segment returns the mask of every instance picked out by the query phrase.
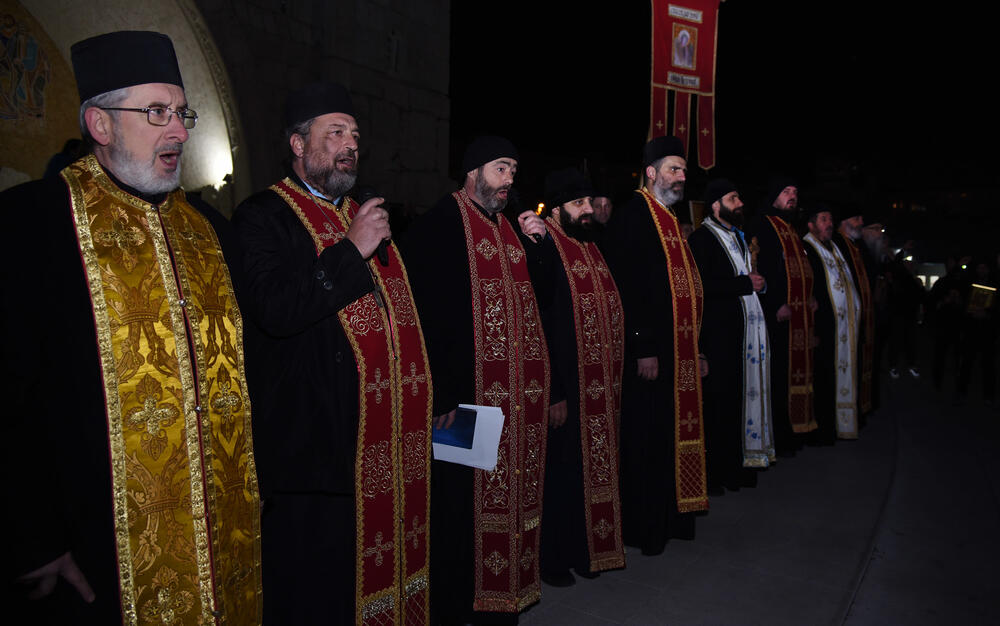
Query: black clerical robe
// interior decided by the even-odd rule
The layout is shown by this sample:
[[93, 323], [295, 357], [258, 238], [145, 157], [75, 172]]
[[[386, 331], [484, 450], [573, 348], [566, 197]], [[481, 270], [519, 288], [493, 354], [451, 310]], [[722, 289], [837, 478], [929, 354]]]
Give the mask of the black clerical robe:
[[546, 446], [546, 480], [544, 488], [545, 515], [541, 533], [540, 567], [543, 574], [564, 572], [571, 568], [586, 572], [590, 570], [585, 527], [582, 457], [580, 443], [580, 412], [577, 349], [570, 288], [564, 269], [550, 235], [538, 244], [522, 236], [549, 350], [552, 381], [551, 406], [565, 400], [567, 407], [567, 419], [561, 427], [549, 429]]
[[554, 218], [547, 219], [548, 235], [538, 243], [521, 235], [549, 349], [552, 382], [551, 405], [566, 402], [566, 419], [563, 425], [549, 428], [546, 456], [546, 479], [544, 489], [545, 522], [541, 532], [540, 562], [542, 575], [564, 575], [572, 568], [583, 574], [624, 566], [624, 554], [621, 537], [617, 439], [623, 333], [620, 297], [600, 252], [593, 242], [592, 231], [567, 232]]
[[[477, 403], [477, 362], [474, 299], [483, 319], [478, 321], [480, 328], [487, 327], [492, 339], [504, 344], [504, 358], [523, 371], [529, 345], [516, 319], [537, 319], [537, 307], [530, 285], [525, 285], [529, 302], [518, 304], [507, 302], [499, 308], [509, 312], [512, 306], [524, 307], [512, 319], [503, 314], [504, 327], [490, 325], [498, 311], [482, 310], [481, 293], [472, 294], [472, 266], [485, 267], [489, 263], [508, 263], [496, 257], [510, 259], [507, 272], [522, 259], [523, 250], [510, 244], [506, 250], [496, 248], [488, 237], [479, 239], [474, 249], [469, 249], [463, 215], [455, 194], [449, 194], [413, 223], [400, 241], [426, 343], [434, 387], [433, 415], [444, 415], [461, 404]], [[519, 609], [536, 600], [541, 591], [534, 576], [537, 551], [523, 551], [516, 583], [528, 586], [491, 596], [483, 591], [486, 575], [476, 566], [481, 562], [498, 576], [508, 571], [508, 562], [497, 553], [493, 559], [482, 553], [481, 539], [484, 528], [475, 526], [482, 503], [475, 500], [476, 491], [486, 478], [471, 467], [434, 460], [431, 473], [431, 581], [431, 622], [458, 623], [484, 619], [516, 624]], [[532, 469], [520, 463], [525, 456], [541, 459], [544, 436], [537, 447], [526, 440], [519, 459], [505, 460], [511, 473], [518, 477], [494, 475], [495, 480], [506, 485], [509, 480], [523, 481]], [[485, 220], [501, 228], [490, 228], [479, 221], [474, 228], [494, 233], [510, 228], [501, 214], [489, 214], [460, 191], [467, 220]], [[523, 485], [524, 493], [510, 498], [511, 503], [522, 502], [498, 525], [506, 528], [511, 518], [522, 514], [529, 494], [533, 499], [543, 484]], [[546, 354], [544, 381], [535, 398], [547, 401], [549, 380]], [[528, 519], [525, 527], [510, 541], [520, 544], [530, 531], [538, 527]], [[490, 394], [484, 403], [494, 405], [514, 399], [515, 392], [500, 399]], [[508, 422], [504, 431], [517, 432], [525, 427]], [[545, 351], [544, 336], [533, 337], [537, 347]], [[500, 280], [502, 301], [507, 280]], [[520, 405], [516, 408], [521, 416], [529, 412]]]
[[709, 374], [703, 380], [706, 432], [706, 450], [709, 485], [717, 489], [722, 486], [735, 490], [743, 486], [753, 484], [755, 475], [743, 465], [743, 407], [744, 381], [743, 373], [745, 313], [739, 297], [754, 293], [749, 275], [735, 275], [729, 256], [706, 226], [702, 225], [690, 235], [688, 241], [699, 269], [705, 294], [705, 306], [700, 345], [709, 363]]
[[[661, 553], [670, 537], [694, 538], [695, 514], [679, 512], [675, 473], [675, 390], [674, 323], [671, 283], [662, 243], [645, 199], [637, 191], [627, 203], [615, 209], [604, 233], [602, 249], [620, 292], [625, 316], [625, 350], [622, 395], [620, 455], [623, 536], [625, 544], [639, 547], [647, 554]], [[658, 378], [648, 381], [638, 377], [638, 358], [658, 357]]]
[[817, 309], [814, 316], [814, 332], [818, 342], [814, 350], [813, 366], [814, 400], [814, 413], [818, 428], [812, 436], [816, 443], [828, 445], [833, 444], [837, 437], [836, 414], [836, 375], [835, 370], [836, 340], [836, 310], [830, 298], [823, 261], [812, 247], [806, 244], [806, 253], [816, 281], [813, 294], [817, 303]]
[[[3, 346], [3, 378], [8, 445], [5, 456], [9, 477], [7, 498], [17, 506], [6, 515], [10, 537], [4, 562], [4, 583], [10, 591], [8, 612], [34, 624], [114, 624], [122, 621], [110, 464], [108, 422], [94, 314], [77, 238], [67, 184], [62, 178], [54, 177], [23, 184], [0, 193], [0, 207], [6, 219], [6, 240], [0, 248], [0, 276], [6, 292], [2, 327], [10, 329]], [[93, 604], [84, 603], [75, 588], [60, 578], [50, 596], [32, 602], [16, 593], [14, 579], [48, 563], [69, 551], [96, 595]], [[208, 219], [218, 238], [228, 265], [234, 289], [239, 296], [240, 254], [228, 220], [196, 196], [188, 195], [186, 200]], [[144, 194], [108, 176], [120, 192], [158, 206], [167, 194]]]
[[789, 415], [789, 321], [777, 321], [777, 310], [789, 301], [787, 265], [781, 242], [777, 232], [766, 216], [771, 215], [787, 221], [790, 216], [786, 213], [772, 208], [747, 220], [745, 232], [748, 243], [755, 240], [759, 250], [756, 269], [764, 278], [767, 285], [766, 293], [760, 294], [760, 302], [765, 314], [771, 351], [771, 404], [776, 451], [781, 455], [791, 455], [799, 445], [795, 437]]
[[[246, 343], [259, 477], [264, 508], [262, 516], [263, 577], [269, 593], [265, 608], [266, 621], [307, 623], [319, 619], [354, 622], [354, 542], [344, 539], [355, 536], [354, 497], [358, 415], [358, 370], [354, 355], [337, 314], [339, 310], [373, 290], [375, 285], [356, 246], [347, 238], [317, 254], [313, 239], [289, 205], [275, 192], [267, 189], [248, 198], [235, 210], [233, 222], [243, 249], [246, 274], [245, 316], [249, 322]], [[329, 606], [316, 601], [325, 597]]]

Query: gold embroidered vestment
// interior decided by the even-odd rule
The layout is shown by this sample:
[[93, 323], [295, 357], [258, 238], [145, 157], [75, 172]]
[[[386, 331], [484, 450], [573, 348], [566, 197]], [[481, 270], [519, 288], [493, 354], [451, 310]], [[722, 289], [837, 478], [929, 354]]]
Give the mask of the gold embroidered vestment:
[[106, 175], [94, 156], [87, 156], [61, 173], [70, 190], [73, 217], [92, 302], [105, 393], [123, 623], [156, 622], [175, 624], [216, 623], [218, 619], [235, 624], [260, 623], [261, 600], [259, 502], [250, 423], [250, 409], [243, 364], [242, 323], [228, 271], [215, 232], [205, 217], [188, 203], [182, 190], [171, 192], [159, 207], [121, 191]]

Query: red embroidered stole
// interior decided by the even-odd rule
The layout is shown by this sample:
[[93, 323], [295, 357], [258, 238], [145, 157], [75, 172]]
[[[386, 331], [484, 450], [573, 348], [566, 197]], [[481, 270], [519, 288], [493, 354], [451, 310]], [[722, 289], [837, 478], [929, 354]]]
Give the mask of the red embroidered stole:
[[874, 353], [874, 315], [871, 290], [864, 261], [859, 249], [848, 237], [844, 236], [843, 239], [849, 252], [856, 274], [861, 302], [862, 320], [864, 330], [863, 341], [861, 345], [861, 355], [860, 410], [862, 414], [872, 411], [872, 384]]
[[813, 414], [812, 353], [811, 340], [813, 332], [813, 313], [809, 305], [813, 287], [813, 274], [800, 238], [789, 224], [777, 216], [767, 216], [777, 234], [783, 250], [786, 268], [788, 303], [792, 312], [789, 321], [789, 356], [788, 381], [789, 389], [788, 408], [789, 418], [794, 432], [803, 433], [814, 430], [818, 427]]
[[561, 258], [569, 284], [573, 305], [578, 367], [581, 448], [583, 463], [585, 518], [590, 566], [593, 572], [624, 567], [624, 550], [621, 534], [620, 500], [618, 486], [618, 426], [620, 415], [620, 390], [623, 367], [624, 317], [618, 290], [599, 250], [594, 242], [581, 242], [566, 235], [556, 219], [549, 217], [546, 222]]
[[682, 512], [706, 510], [708, 506], [702, 409], [702, 390], [698, 359], [698, 344], [703, 306], [702, 284], [690, 248], [681, 235], [678, 221], [672, 212], [663, 206], [645, 190], [640, 189], [654, 221], [665, 254], [671, 291], [673, 318], [674, 382], [675, 475], [678, 510]]
[[[429, 620], [429, 522], [430, 428], [432, 387], [425, 347], [405, 268], [394, 244], [388, 246], [389, 260], [387, 268], [370, 259], [367, 264], [377, 288], [337, 313], [345, 333], [352, 346], [359, 372], [359, 405], [357, 449], [355, 467], [356, 544], [356, 622], [364, 624], [426, 624]], [[343, 239], [359, 206], [347, 197], [340, 208], [311, 194], [287, 178], [270, 188], [287, 202], [312, 237], [318, 254]]]
[[500, 407], [505, 415], [496, 468], [490, 472], [474, 470], [474, 609], [480, 611], [517, 612], [540, 599], [538, 562], [550, 374], [547, 350], [523, 248], [508, 221], [500, 215], [495, 225], [478, 210], [464, 190], [453, 193], [464, 225], [471, 283], [475, 354], [475, 403]]
[[243, 325], [218, 237], [206, 218], [186, 201], [183, 191], [172, 191], [158, 208], [123, 191], [112, 183], [92, 154], [64, 169], [61, 174], [69, 189], [74, 224], [93, 309], [106, 410], [115, 541], [123, 624], [156, 622], [260, 624], [261, 619], [260, 506], [254, 460], [250, 410], [244, 372]]

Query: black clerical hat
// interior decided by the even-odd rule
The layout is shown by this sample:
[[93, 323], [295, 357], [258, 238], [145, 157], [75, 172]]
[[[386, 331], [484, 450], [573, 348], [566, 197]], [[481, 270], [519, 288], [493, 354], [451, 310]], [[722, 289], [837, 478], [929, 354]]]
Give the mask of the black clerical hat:
[[184, 88], [172, 41], [165, 34], [147, 31], [118, 31], [93, 37], [73, 44], [71, 48], [71, 57], [81, 102], [108, 92], [141, 84], [158, 83], [172, 84]]
[[465, 152], [462, 163], [462, 172], [467, 173], [485, 164], [500, 158], [510, 158], [515, 160], [519, 159], [518, 153], [512, 142], [503, 137], [486, 135], [478, 137], [471, 142]]
[[712, 205], [717, 201], [721, 200], [727, 194], [734, 191], [738, 191], [734, 183], [727, 179], [723, 178], [710, 180], [706, 188], [705, 199], [706, 212], [711, 212]]
[[285, 113], [286, 128], [290, 128], [298, 124], [322, 115], [333, 113], [340, 113], [355, 116], [352, 99], [346, 87], [338, 83], [330, 82], [315, 82], [304, 86], [292, 92], [286, 100]]
[[788, 187], [794, 187], [798, 190], [798, 184], [793, 178], [782, 175], [776, 175], [771, 177], [768, 184], [768, 191], [766, 201], [767, 207], [772, 207], [783, 190]]
[[551, 172], [545, 177], [545, 191], [544, 195], [546, 203], [552, 208], [582, 197], [592, 197], [594, 193], [590, 181], [577, 168], [566, 168]]
[[653, 139], [646, 143], [643, 150], [643, 167], [647, 167], [659, 160], [668, 156], [678, 156], [685, 159], [685, 151], [683, 142], [675, 136], [661, 136]]
[[816, 203], [810, 203], [807, 207], [803, 207], [802, 213], [807, 220], [811, 220], [820, 213], [825, 212], [830, 213], [834, 224], [837, 224], [840, 217], [837, 210], [827, 203], [818, 202]]

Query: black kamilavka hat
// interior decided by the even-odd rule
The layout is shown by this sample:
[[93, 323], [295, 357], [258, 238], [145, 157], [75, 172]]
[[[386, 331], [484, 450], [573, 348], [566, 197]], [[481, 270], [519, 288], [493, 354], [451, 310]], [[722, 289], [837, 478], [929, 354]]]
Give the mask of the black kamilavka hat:
[[96, 96], [116, 90], [141, 84], [158, 83], [172, 84], [184, 88], [175, 52], [170, 38], [163, 34], [149, 31], [118, 31], [97, 36], [75, 43], [71, 48], [71, 57], [81, 103]]
[[553, 208], [570, 201], [585, 197], [592, 197], [594, 192], [589, 180], [577, 168], [566, 168], [551, 172], [546, 176], [544, 195], [546, 203]]
[[318, 116], [333, 113], [343, 113], [348, 115], [355, 116], [352, 99], [346, 87], [338, 83], [330, 82], [314, 82], [298, 89], [291, 93], [286, 100], [285, 115], [286, 127], [289, 128]]

